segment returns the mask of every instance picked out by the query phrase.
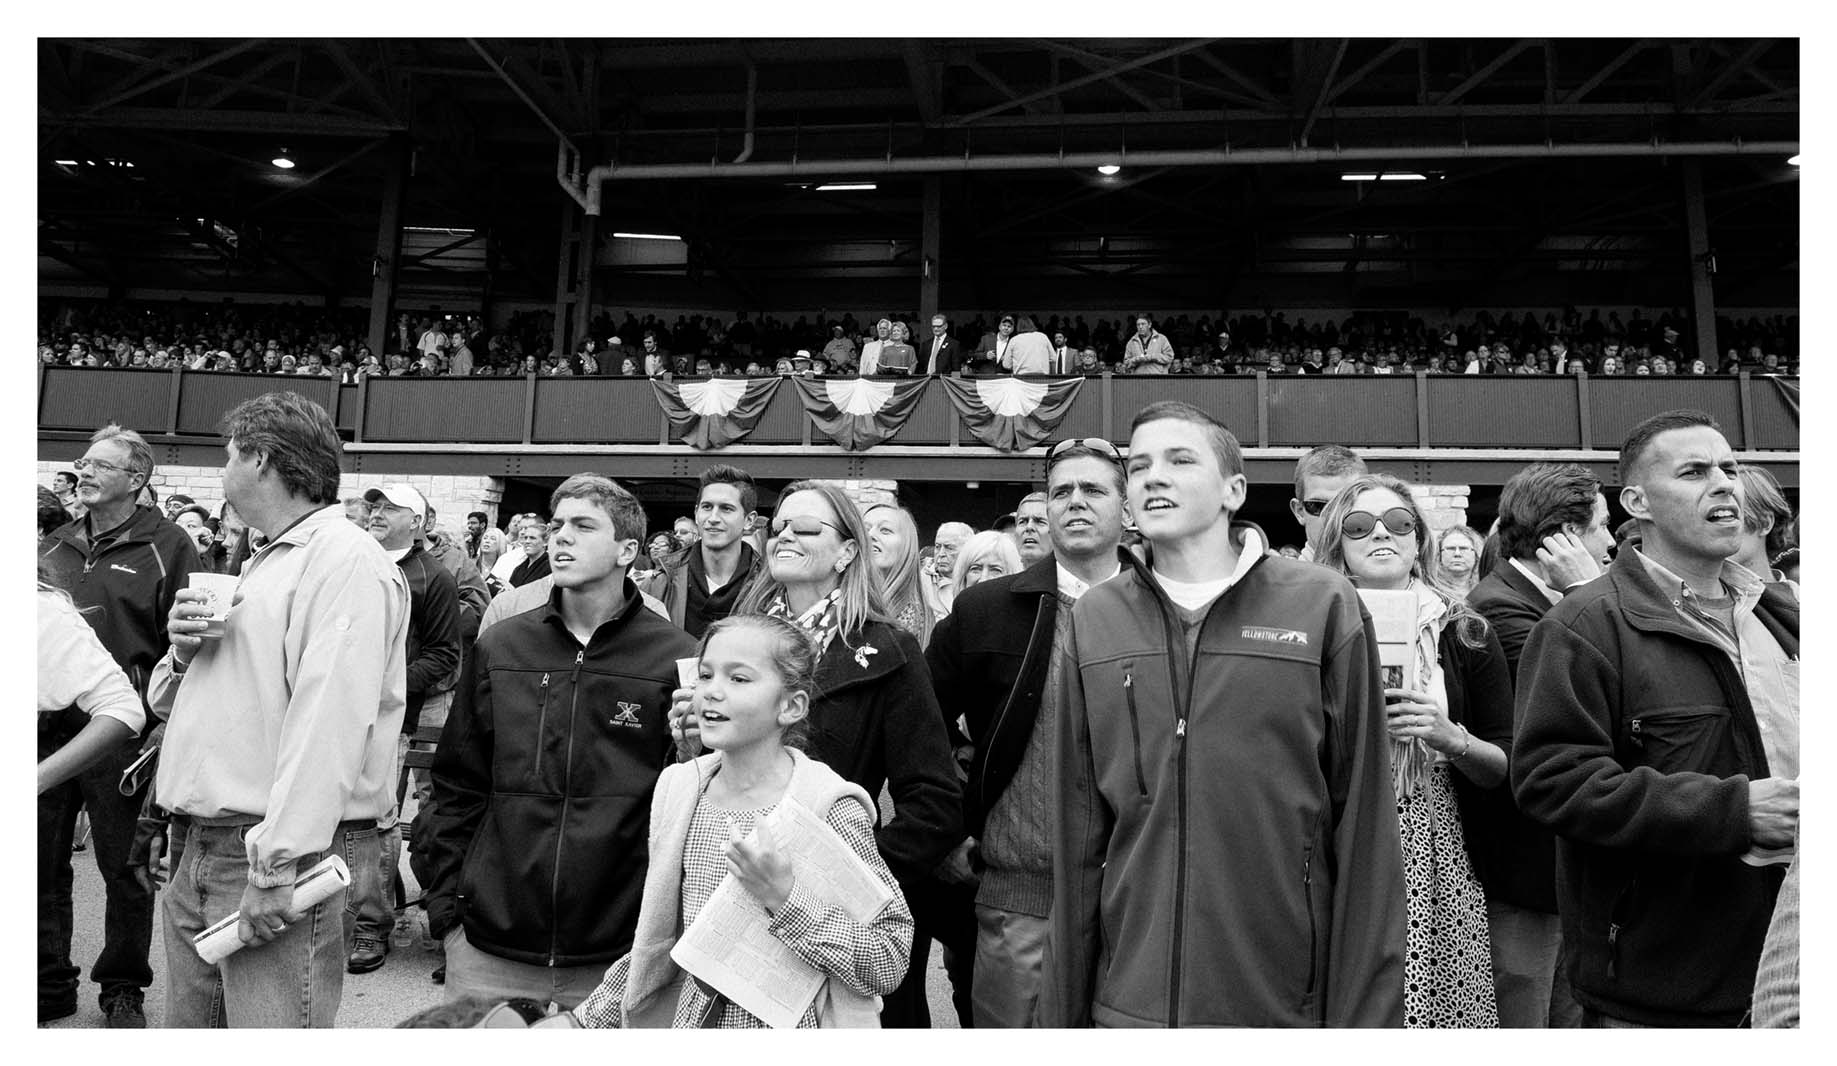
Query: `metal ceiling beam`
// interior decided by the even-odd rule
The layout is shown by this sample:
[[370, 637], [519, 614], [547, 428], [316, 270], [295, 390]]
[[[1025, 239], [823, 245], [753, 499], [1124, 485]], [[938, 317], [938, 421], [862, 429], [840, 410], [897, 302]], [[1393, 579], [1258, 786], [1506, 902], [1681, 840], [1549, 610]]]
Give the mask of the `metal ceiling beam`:
[[[513, 65], [527, 71], [527, 66], [513, 57], [500, 60], [479, 39], [467, 38], [467, 42], [481, 58], [528, 108], [567, 146], [576, 150], [571, 135], [562, 128], [561, 121], [572, 108], [563, 107], [546, 83], [525, 86], [520, 72], [512, 73]], [[539, 103], [535, 98], [536, 94], [543, 96], [546, 102]], [[565, 113], [557, 116], [556, 111]]]
[[1030, 113], [1037, 114], [1045, 113], [1047, 109], [1038, 105], [1036, 101], [1022, 101], [1022, 94], [1008, 85], [972, 55], [964, 59], [961, 65], [976, 74], [1002, 94], [1008, 97], [1011, 103], [1003, 106], [1021, 106]]
[[[1789, 90], [1757, 67], [1749, 70], [1750, 75], [1773, 92], [1780, 93], [1793, 92], [1796, 96], [1796, 90]], [[1730, 51], [1719, 41], [1712, 40], [1707, 43], [1711, 51], [1724, 58], [1730, 57]]]
[[1148, 66], [1180, 54], [1201, 50], [1216, 39], [1201, 39], [1162, 49], [1136, 59], [1116, 64], [1105, 70], [1040, 90], [1009, 102], [956, 119], [950, 124], [959, 126], [970, 125], [982, 118], [997, 114], [1009, 108], [1060, 95], [1071, 90], [1141, 67]]
[[1445, 107], [1454, 104], [1469, 91], [1482, 84], [1505, 65], [1529, 48], [1542, 42], [1536, 39], [1522, 39], [1513, 43], [1500, 55], [1451, 90], [1437, 97], [1434, 102]]
[[[1045, 39], [1034, 39], [1031, 43], [1039, 47], [1071, 59], [1089, 70], [1103, 72], [1108, 70], [1106, 65], [1116, 62], [1113, 58], [1100, 56]], [[1105, 80], [1148, 111], [1161, 111], [1166, 109], [1159, 102], [1129, 85], [1119, 77], [1112, 74], [1106, 74]]]
[[[1196, 90], [1232, 101], [1247, 101], [1260, 105], [1261, 101], [1247, 95], [1215, 85], [1184, 77], [1176, 73], [1151, 67], [1142, 69], [1142, 74], [1183, 87]], [[1057, 41], [1046, 39], [1034, 39], [1031, 43], [1043, 48], [1078, 59], [1082, 62], [1102, 63], [1110, 60]]]
[[917, 39], [907, 39], [902, 42], [902, 54], [915, 103], [922, 122], [928, 126], [937, 123], [942, 112], [941, 91], [941, 66], [927, 58], [922, 44]]
[[1313, 126], [1325, 104], [1332, 86], [1334, 77], [1346, 54], [1350, 44], [1350, 39], [1340, 39], [1334, 50], [1333, 55], [1326, 69], [1319, 79], [1319, 86], [1296, 140], [1298, 144], [1305, 146], [1309, 144], [1309, 135]]
[[396, 108], [385, 91], [357, 64], [341, 41], [335, 38], [325, 38], [322, 42], [327, 52], [341, 71], [354, 82], [370, 107], [378, 116], [389, 121], [399, 121], [399, 115]]
[[150, 129], [302, 136], [378, 137], [407, 128], [404, 124], [342, 115], [307, 115], [253, 110], [174, 108], [116, 108], [101, 113], [41, 114], [41, 120], [78, 127], [130, 129]]
[[1637, 55], [1651, 46], [1652, 41], [1642, 39], [1636, 41], [1611, 60], [1595, 74], [1563, 98], [1563, 103], [1571, 105], [1578, 104], [1590, 93], [1604, 83], [1623, 66]]
[[180, 79], [209, 68], [261, 45], [265, 43], [264, 39], [255, 38], [243, 41], [162, 75], [138, 84], [84, 108], [83, 114], [92, 115]]
[[1798, 141], [1727, 141], [1677, 142], [1459, 144], [1397, 147], [1201, 149], [1081, 152], [1073, 153], [818, 160], [732, 164], [679, 164], [605, 165], [593, 168], [589, 180], [653, 180], [671, 178], [752, 178], [1080, 169], [1115, 163], [1143, 166], [1198, 166], [1456, 161], [1471, 159], [1647, 158], [1725, 155], [1796, 154]]
[[1113, 179], [1113, 183], [1107, 183], [1016, 215], [1011, 215], [992, 225], [981, 227], [978, 231], [979, 235], [986, 236], [1009, 231], [1037, 218], [1063, 211], [1079, 204], [1100, 198], [1171, 172], [1169, 168], [1159, 168], [1151, 171], [1132, 172], [1129, 177]]
[[1713, 98], [1735, 77], [1751, 67], [1752, 63], [1776, 43], [1774, 39], [1763, 38], [1753, 42], [1736, 57], [1725, 65], [1699, 92], [1694, 95], [1687, 106], [1694, 108], [1701, 106]]
[[1200, 48], [1192, 53], [1200, 60], [1224, 76], [1247, 90], [1256, 98], [1272, 109], [1282, 108], [1282, 101], [1270, 90], [1259, 82], [1240, 72], [1214, 55], [1207, 48]]
[[208, 110], [216, 107], [225, 100], [240, 92], [248, 91], [255, 82], [291, 60], [291, 56], [285, 53], [277, 53], [262, 60], [232, 80], [216, 93], [190, 106], [203, 110]]
[[1391, 59], [1411, 47], [1413, 41], [1405, 39], [1393, 42], [1359, 67], [1344, 79], [1331, 87], [1326, 96], [1326, 102], [1331, 103]]

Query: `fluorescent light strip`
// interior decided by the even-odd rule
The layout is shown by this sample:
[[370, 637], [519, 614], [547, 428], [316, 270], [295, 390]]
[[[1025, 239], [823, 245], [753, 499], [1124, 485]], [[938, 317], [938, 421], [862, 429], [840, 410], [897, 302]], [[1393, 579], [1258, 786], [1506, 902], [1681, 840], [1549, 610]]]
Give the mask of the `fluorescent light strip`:
[[644, 240], [660, 240], [681, 241], [682, 237], [675, 235], [626, 232], [614, 232], [613, 237], [618, 238]]
[[1409, 172], [1380, 173], [1378, 181], [1420, 181], [1427, 180], [1425, 176], [1419, 173]]
[[1346, 181], [1369, 181], [1378, 179], [1377, 173], [1369, 173], [1362, 172], [1358, 173], [1342, 173], [1339, 180]]
[[816, 191], [872, 191], [877, 189], [877, 183], [838, 183], [824, 184], [816, 186]]

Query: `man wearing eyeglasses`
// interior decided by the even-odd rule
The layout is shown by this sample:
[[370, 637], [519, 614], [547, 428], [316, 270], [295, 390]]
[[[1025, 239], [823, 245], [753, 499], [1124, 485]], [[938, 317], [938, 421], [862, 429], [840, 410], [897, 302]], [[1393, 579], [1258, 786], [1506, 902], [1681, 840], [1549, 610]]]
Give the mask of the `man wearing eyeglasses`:
[[1300, 559], [1314, 561], [1322, 513], [1327, 503], [1343, 488], [1368, 473], [1365, 461], [1354, 452], [1344, 446], [1329, 444], [1313, 448], [1298, 460], [1294, 474], [1295, 497], [1290, 501], [1291, 514], [1304, 530], [1306, 542], [1300, 552]]
[[1092, 587], [1139, 563], [1119, 546], [1126, 506], [1121, 454], [1108, 439], [1064, 440], [1049, 450], [1046, 461], [1046, 495], [1053, 555], [1017, 574], [991, 579], [966, 590], [935, 628], [926, 655], [939, 705], [963, 716], [968, 737], [958, 739], [972, 748], [962, 810], [968, 838], [952, 853], [939, 876], [974, 898], [973, 1020], [977, 1028], [1021, 1028], [1029, 1024], [1039, 995], [1042, 959], [1052, 901], [1052, 816], [1060, 801], [1052, 779], [1056, 698], [1073, 604]]
[[1147, 544], [1143, 564], [1093, 588], [1074, 606], [1057, 687], [1054, 756], [1058, 796], [1053, 845], [1053, 898], [1038, 1019], [1045, 1027], [1402, 1026], [1405, 885], [1375, 636], [1353, 585], [1329, 569], [1268, 555], [1259, 529], [1233, 520], [1248, 491], [1238, 442], [1217, 419], [1186, 403], [1162, 400], [1143, 409], [1133, 421], [1126, 469], [1128, 508]]
[[[144, 701], [152, 668], [168, 648], [167, 616], [176, 594], [203, 565], [190, 538], [156, 509], [135, 504], [154, 470], [152, 449], [139, 434], [112, 424], [96, 432], [84, 457], [76, 461], [76, 496], [87, 514], [46, 536], [39, 560], [52, 582], [67, 591]], [[39, 905], [39, 1018], [43, 1021], [76, 1013], [79, 969], [69, 959], [72, 920], [70, 852], [78, 808], [88, 808], [96, 861], [106, 886], [105, 942], [90, 975], [101, 987], [101, 1003], [109, 1027], [144, 1028], [143, 995], [152, 978], [149, 962], [153, 896], [133, 878], [127, 862], [143, 795], [122, 796], [118, 784], [121, 772], [138, 755], [139, 737], [39, 799], [40, 896]], [[39, 733], [41, 759], [75, 736], [59, 722]]]

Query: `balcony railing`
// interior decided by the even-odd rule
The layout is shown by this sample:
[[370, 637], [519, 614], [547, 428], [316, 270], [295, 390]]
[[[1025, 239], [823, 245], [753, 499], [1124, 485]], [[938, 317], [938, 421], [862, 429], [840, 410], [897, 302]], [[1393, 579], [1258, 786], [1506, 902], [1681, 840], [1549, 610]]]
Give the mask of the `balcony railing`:
[[[1176, 398], [1194, 403], [1224, 419], [1246, 447], [1296, 447], [1330, 441], [1354, 446], [1438, 449], [1614, 450], [1634, 423], [1655, 412], [1684, 406], [1706, 410], [1722, 424], [1733, 447], [1746, 451], [1796, 451], [1799, 447], [1798, 416], [1780, 383], [1796, 389], [1798, 380], [1743, 375], [1729, 377], [1323, 376], [1106, 376], [1089, 378], [1055, 435], [1126, 439], [1130, 417], [1151, 401]], [[325, 406], [351, 441], [372, 444], [675, 444], [647, 379], [622, 377], [376, 378], [344, 387], [328, 379], [208, 372], [42, 367], [38, 408], [40, 430], [88, 431], [109, 420], [153, 434], [214, 437], [220, 416], [243, 399], [282, 388], [295, 390]], [[963, 426], [940, 385], [932, 382], [899, 435], [874, 453], [896, 453], [905, 447], [983, 447]], [[796, 389], [780, 388], [745, 445], [834, 446], [806, 420]]]

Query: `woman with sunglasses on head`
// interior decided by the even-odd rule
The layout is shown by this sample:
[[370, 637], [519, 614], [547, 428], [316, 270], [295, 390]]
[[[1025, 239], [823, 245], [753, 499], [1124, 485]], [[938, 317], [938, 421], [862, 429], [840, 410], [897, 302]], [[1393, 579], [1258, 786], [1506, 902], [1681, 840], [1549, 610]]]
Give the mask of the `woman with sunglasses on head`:
[[881, 585], [888, 609], [897, 625], [917, 638], [921, 647], [927, 646], [936, 617], [923, 596], [918, 549], [919, 538], [915, 520], [907, 509], [890, 504], [879, 504], [867, 509], [863, 517], [867, 525], [870, 562]]
[[1405, 1027], [1494, 1027], [1498, 1025], [1484, 894], [1465, 846], [1459, 798], [1504, 786], [1512, 724], [1513, 699], [1504, 652], [1487, 622], [1453, 593], [1437, 586], [1434, 541], [1404, 481], [1373, 473], [1350, 483], [1332, 498], [1323, 514], [1318, 562], [1341, 570], [1361, 589], [1407, 590], [1415, 594], [1418, 624], [1415, 688], [1385, 687], [1404, 864], [1409, 923], [1405, 967]]
[[[892, 622], [878, 578], [867, 558], [871, 535], [858, 509], [834, 481], [799, 481], [783, 490], [769, 526], [765, 549], [766, 567], [743, 592], [734, 615], [763, 614], [788, 620], [811, 635], [821, 652], [811, 701], [809, 754], [877, 798], [885, 785], [892, 799], [893, 816], [881, 819], [875, 834], [880, 851], [910, 900], [961, 837], [961, 792], [942, 715], [918, 640]], [[928, 1027], [925, 997], [926, 944], [915, 943], [910, 968], [898, 989], [884, 999], [882, 1027]], [[698, 723], [690, 709], [691, 689], [676, 689], [669, 719], [684, 757], [701, 754]]]

